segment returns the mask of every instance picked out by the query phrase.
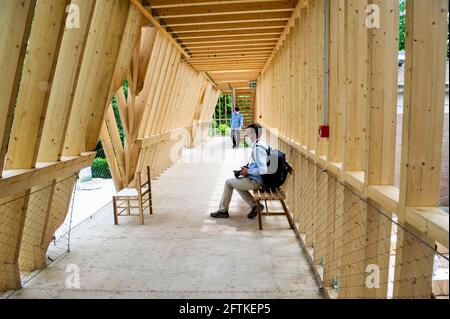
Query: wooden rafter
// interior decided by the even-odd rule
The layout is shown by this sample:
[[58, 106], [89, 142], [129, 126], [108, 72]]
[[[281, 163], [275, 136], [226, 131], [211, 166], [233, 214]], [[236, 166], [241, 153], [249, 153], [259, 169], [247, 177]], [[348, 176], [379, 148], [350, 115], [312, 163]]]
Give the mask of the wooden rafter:
[[193, 6], [183, 7], [163, 8], [157, 9], [159, 17], [164, 19], [173, 18], [177, 18], [205, 16], [216, 16], [233, 15], [248, 14], [253, 13], [255, 14], [277, 12], [291, 12], [296, 5], [296, 1], [289, 0], [287, 1], [273, 1], [263, 2], [241, 3], [226, 3], [215, 5], [211, 5]]
[[[284, 32], [287, 24], [298, 4], [298, 0], [235, 0], [225, 1], [203, 0], [171, 0], [167, 1], [157, 0], [148, 0], [144, 2], [147, 10], [152, 13], [154, 17], [167, 31], [190, 55], [189, 63], [199, 71], [205, 72], [226, 71], [229, 75], [231, 71], [250, 70], [254, 73], [261, 70]], [[254, 79], [254, 74], [247, 74], [247, 80]], [[211, 74], [211, 78], [215, 81], [215, 77]], [[231, 74], [228, 79], [233, 80]]]
[[274, 21], [278, 21], [283, 20], [288, 21], [291, 15], [292, 11], [284, 11], [280, 12], [253, 13], [241, 14], [230, 15], [212, 16], [202, 16], [174, 18], [164, 18], [164, 22], [171, 27], [179, 26], [198, 25], [205, 25], [227, 23], [236, 23], [257, 22]]
[[211, 32], [250, 30], [269, 29], [283, 29], [286, 24], [285, 20], [277, 20], [275, 21], [266, 21], [231, 23], [219, 23], [200, 25], [175, 26], [171, 25], [171, 31], [176, 34], [180, 37], [185, 33]]
[[242, 4], [255, 3], [274, 2], [276, 1], [281, 2], [285, 0], [215, 0], [217, 1], [211, 0], [186, 0], [182, 1], [176, 0], [155, 0], [151, 2], [152, 8], [157, 9], [163, 8], [186, 7], [190, 7], [210, 5], [229, 4]]

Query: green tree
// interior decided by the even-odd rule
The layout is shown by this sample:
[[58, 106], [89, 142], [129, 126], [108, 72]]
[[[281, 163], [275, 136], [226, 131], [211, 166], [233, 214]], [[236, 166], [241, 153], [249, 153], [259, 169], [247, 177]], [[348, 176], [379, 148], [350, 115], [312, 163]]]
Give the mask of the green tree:
[[[115, 117], [116, 122], [118, 127], [120, 137], [122, 144], [122, 146], [124, 146], [125, 140], [125, 136], [123, 126], [121, 121], [119, 109], [117, 100], [114, 96], [112, 100], [112, 105]], [[125, 99], [128, 100], [129, 89], [129, 85], [127, 80], [124, 80], [123, 87]]]
[[403, 50], [405, 49], [406, 31], [406, 0], [400, 0], [400, 8], [399, 35], [399, 50]]
[[[221, 124], [225, 124], [224, 119], [230, 118], [232, 110], [233, 105], [232, 102], [232, 95], [230, 94], [222, 94], [220, 97], [215, 110], [215, 116], [217, 127]], [[219, 123], [219, 119], [223, 119], [221, 123]]]
[[[399, 50], [405, 50], [406, 34], [406, 18], [407, 20], [406, 13], [406, 4], [407, 0], [399, 0], [400, 2], [400, 18], [399, 25], [400, 23], [399, 30]], [[447, 44], [447, 58], [449, 58], [450, 57], [449, 53], [450, 53], [449, 41], [450, 29], [450, 24], [448, 23]]]

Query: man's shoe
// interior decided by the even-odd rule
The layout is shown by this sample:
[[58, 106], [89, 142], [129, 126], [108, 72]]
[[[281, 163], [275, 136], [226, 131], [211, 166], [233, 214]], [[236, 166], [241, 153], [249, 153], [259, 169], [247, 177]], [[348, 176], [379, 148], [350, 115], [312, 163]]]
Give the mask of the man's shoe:
[[[257, 206], [256, 206], [254, 207], [253, 207], [251, 211], [247, 216], [249, 219], [252, 219], [256, 217], [257, 215]], [[264, 209], [264, 205], [259, 204], [260, 208], [261, 213]]]
[[216, 218], [229, 218], [229, 215], [228, 211], [223, 212], [219, 211], [215, 212], [214, 212], [210, 214], [211, 217]]

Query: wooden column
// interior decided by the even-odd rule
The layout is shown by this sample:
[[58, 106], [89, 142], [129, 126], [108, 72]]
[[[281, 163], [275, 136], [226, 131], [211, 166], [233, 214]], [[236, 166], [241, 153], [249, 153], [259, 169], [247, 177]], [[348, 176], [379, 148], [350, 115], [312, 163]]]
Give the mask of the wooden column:
[[397, 242], [397, 250], [395, 274], [394, 293], [394, 298], [429, 298], [431, 294], [431, 286], [433, 266], [433, 251], [424, 244], [434, 247], [434, 241], [423, 233], [419, 233], [411, 226], [406, 223], [408, 207], [435, 207], [439, 204], [440, 188], [440, 175], [442, 144], [445, 89], [446, 48], [448, 0], [409, 0], [407, 4], [407, 24], [405, 82], [402, 155], [399, 212], [398, 218], [400, 225], [406, 229], [399, 232]]
[[365, 8], [367, 4], [367, 0], [347, 0], [345, 11], [346, 20], [345, 29], [345, 55], [346, 77], [347, 81], [345, 86], [346, 94], [345, 125], [345, 148], [344, 171], [363, 171], [364, 161], [364, 153], [368, 126], [366, 125], [368, 105], [368, 89], [367, 85], [368, 81], [367, 58], [367, 30], [365, 26], [365, 21], [366, 17]]
[[[51, 89], [60, 45], [64, 29], [65, 21], [67, 0], [50, 1], [42, 0], [37, 6], [31, 31], [24, 64], [16, 67], [23, 70], [17, 101], [13, 100], [15, 102], [14, 119], [9, 137], [9, 143], [5, 169], [30, 169], [35, 167], [41, 134], [48, 103], [49, 93]], [[5, 273], [1, 270], [2, 284], [0, 290], [20, 287], [20, 278], [17, 278], [19, 256], [27, 211], [30, 206], [30, 190], [25, 190], [16, 196], [10, 205], [2, 204], [0, 210], [0, 218], [6, 228], [1, 232], [2, 242], [7, 243], [7, 247], [0, 249], [3, 253], [2, 264], [7, 264], [10, 269]], [[8, 221], [8, 214], [6, 210], [15, 211], [16, 217]], [[23, 9], [17, 9], [18, 14]], [[41, 225], [41, 220], [36, 222]], [[22, 60], [19, 55], [18, 61]], [[15, 75], [20, 77], [20, 73]], [[12, 91], [16, 90], [13, 86]]]
[[[105, 110], [110, 92], [110, 85], [113, 74], [130, 3], [125, 0], [100, 1], [96, 4], [87, 41], [81, 69], [70, 116], [71, 119], [68, 126], [64, 144], [63, 155], [76, 156], [87, 150], [92, 150], [96, 146]], [[100, 77], [104, 81], [98, 81]], [[107, 85], [103, 84], [106, 79]]]
[[367, 44], [367, 29], [365, 23], [366, 16], [365, 9], [367, 4], [367, 0], [347, 0], [345, 11], [345, 63], [346, 77], [345, 136], [343, 169], [346, 187], [343, 193], [342, 230], [342, 241], [339, 282], [339, 298], [353, 298], [362, 296], [365, 275], [364, 258], [365, 253], [364, 249], [367, 218], [367, 204], [359, 196], [363, 195], [365, 165], [367, 161], [366, 157], [367, 153], [365, 148], [367, 144], [368, 85]]
[[65, 25], [66, 7], [69, 2], [68, 0], [43, 0], [38, 3], [31, 32], [28, 48], [28, 54], [25, 59], [21, 84], [15, 110], [15, 115], [19, 120], [14, 121], [11, 132], [6, 162], [6, 169], [22, 169], [33, 168], [36, 163], [40, 139], [42, 135], [42, 130], [55, 71], [57, 59]]
[[[81, 15], [86, 18], [80, 20], [80, 28], [66, 29], [64, 34], [59, 52], [52, 88], [50, 95], [37, 158], [37, 162], [55, 162], [61, 159], [61, 155], [65, 132], [69, 119], [69, 115], [72, 105], [74, 91], [77, 84], [79, 71], [95, 2], [75, 0], [71, 3], [79, 6]], [[22, 271], [32, 271], [36, 269], [42, 269], [46, 267], [45, 255], [49, 244], [43, 246], [45, 233], [56, 230], [47, 224], [52, 210], [51, 205], [58, 193], [54, 190], [59, 187], [62, 182], [66, 180], [67, 176], [62, 177], [35, 188], [31, 189], [30, 203], [27, 210], [19, 258], [19, 266]], [[67, 210], [62, 214], [65, 218]]]
[[[399, 4], [395, 1], [377, 0], [371, 2], [380, 8], [380, 28], [368, 28], [368, 57], [370, 73], [369, 84], [369, 101], [370, 105], [369, 118], [368, 165], [365, 183], [369, 188], [374, 185], [389, 185], [393, 188], [394, 180], [397, 110], [397, 89], [398, 69], [397, 65], [399, 16]], [[365, 260], [366, 266], [375, 266], [380, 270], [379, 287], [365, 287], [364, 298], [387, 298], [392, 220], [392, 211], [388, 211], [371, 200], [368, 207], [366, 253]]]
[[330, 45], [329, 72], [329, 114], [330, 136], [328, 140], [328, 150], [327, 157], [330, 162], [343, 164], [344, 154], [345, 114], [346, 97], [345, 90], [345, 38], [345, 0], [332, 0], [330, 3]]
[[43, 127], [41, 143], [39, 147], [38, 158], [38, 162], [47, 162], [56, 161], [61, 158], [64, 141], [64, 138], [69, 121], [69, 115], [71, 111], [73, 103], [73, 98], [77, 84], [89, 30], [95, 5], [95, 1], [72, 0], [72, 4], [78, 5], [82, 19], [80, 19], [80, 28], [67, 29], [65, 30], [58, 56], [58, 63], [56, 66], [54, 79], [51, 90], [46, 115], [46, 119]]
[[19, 83], [21, 78], [23, 62], [30, 33], [32, 20], [34, 13], [36, 1], [32, 0], [21, 3], [14, 0], [4, 0], [0, 9], [0, 39], [3, 43], [0, 47], [0, 67], [4, 78], [0, 89], [0, 178], [4, 167], [4, 162], [6, 154], [12, 122], [13, 114], [19, 88]]

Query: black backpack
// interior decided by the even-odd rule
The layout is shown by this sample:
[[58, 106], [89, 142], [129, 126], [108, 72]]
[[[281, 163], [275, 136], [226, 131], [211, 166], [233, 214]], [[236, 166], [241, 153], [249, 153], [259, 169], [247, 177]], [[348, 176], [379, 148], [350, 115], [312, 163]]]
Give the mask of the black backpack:
[[268, 149], [261, 145], [256, 146], [265, 150], [267, 154], [268, 158], [267, 165], [267, 173], [261, 176], [264, 184], [264, 188], [276, 188], [280, 187], [284, 184], [291, 169], [290, 165], [286, 160], [286, 154], [279, 150], [273, 150], [269, 147]]

